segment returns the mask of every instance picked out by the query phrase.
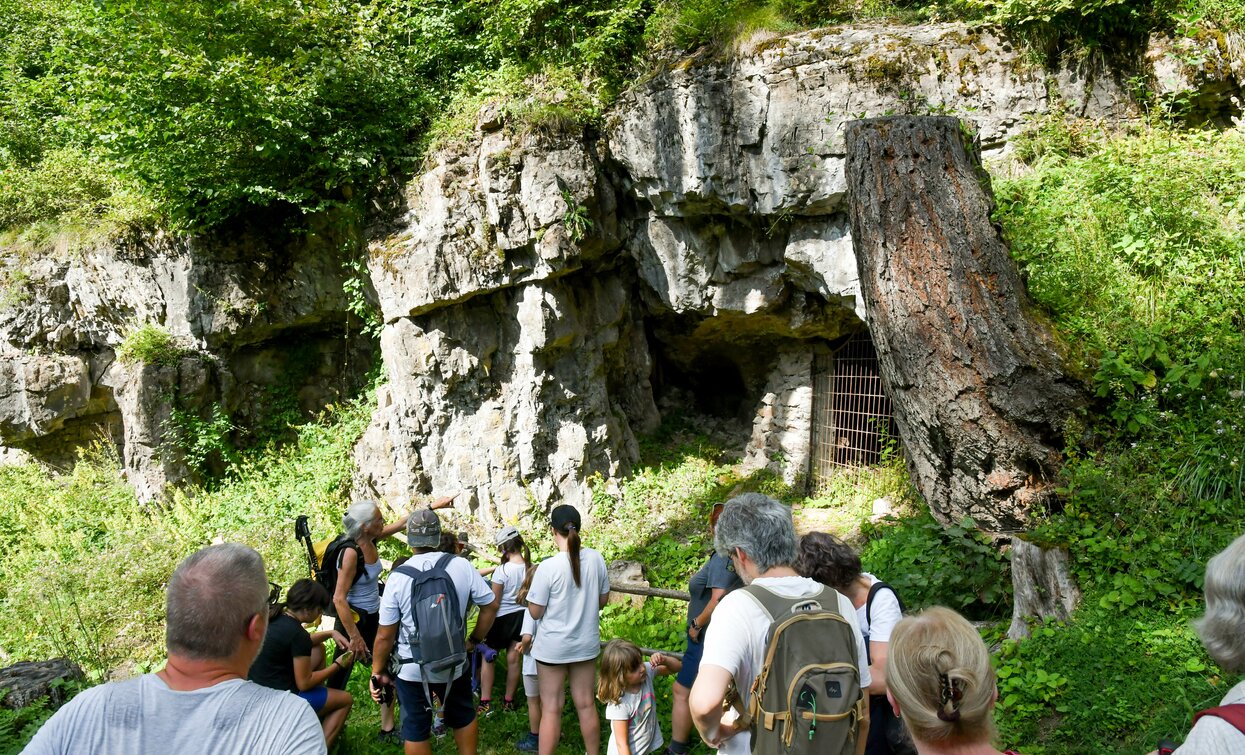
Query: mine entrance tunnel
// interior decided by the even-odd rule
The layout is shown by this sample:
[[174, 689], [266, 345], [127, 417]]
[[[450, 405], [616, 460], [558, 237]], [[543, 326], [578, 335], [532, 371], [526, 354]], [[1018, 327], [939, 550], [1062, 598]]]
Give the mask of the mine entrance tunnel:
[[838, 470], [875, 464], [881, 461], [886, 452], [895, 450], [898, 438], [892, 416], [892, 402], [883, 387], [875, 348], [867, 330], [861, 330], [815, 353], [813, 365], [813, 398], [811, 480], [814, 489], [823, 488]]

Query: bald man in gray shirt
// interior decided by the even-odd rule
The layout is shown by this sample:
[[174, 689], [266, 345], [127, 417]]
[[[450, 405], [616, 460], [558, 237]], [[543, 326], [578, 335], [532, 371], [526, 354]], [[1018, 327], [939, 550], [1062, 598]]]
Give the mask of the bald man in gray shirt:
[[80, 753], [95, 754], [165, 752], [176, 754], [212, 753], [216, 755], [324, 755], [328, 751], [318, 718], [309, 703], [287, 692], [269, 689], [245, 680], [249, 668], [262, 645], [268, 622], [268, 583], [262, 559], [252, 548], [235, 543], [203, 548], [180, 563], [168, 585], [166, 642], [169, 659], [164, 670], [135, 679], [102, 685], [81, 693], [44, 723], [24, 752], [33, 755]]

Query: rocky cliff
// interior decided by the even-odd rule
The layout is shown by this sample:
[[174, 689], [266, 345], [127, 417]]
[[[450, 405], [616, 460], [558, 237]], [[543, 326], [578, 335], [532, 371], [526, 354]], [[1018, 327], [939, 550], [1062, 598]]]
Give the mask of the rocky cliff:
[[[637, 459], [637, 440], [671, 410], [711, 414], [743, 426], [740, 450], [748, 467], [775, 466], [791, 481], [810, 470], [814, 364], [844, 337], [867, 326], [845, 207], [843, 123], [864, 115], [945, 112], [970, 121], [987, 156], [999, 153], [1036, 118], [1056, 111], [1115, 122], [1140, 115], [1131, 94], [1140, 75], [1158, 94], [1190, 104], [1210, 120], [1238, 117], [1245, 59], [1236, 40], [1208, 36], [1203, 42], [1154, 39], [1138, 70], [1120, 71], [1093, 59], [1040, 62], [993, 32], [953, 24], [921, 27], [850, 27], [757, 39], [729, 59], [695, 57], [673, 63], [634, 87], [615, 104], [601, 129], [553, 134], [530, 131], [486, 107], [472, 136], [437, 152], [405, 189], [403, 210], [368, 235], [367, 271], [384, 319], [378, 346], [387, 372], [374, 419], [356, 448], [356, 496], [380, 494], [400, 506], [422, 493], [463, 490], [459, 503], [491, 524], [558, 501], [587, 504], [592, 476], [622, 476]], [[279, 247], [159, 239], [27, 263], [9, 258], [8, 279], [22, 282], [0, 315], [0, 437], [5, 445], [58, 461], [100, 430], [120, 446], [137, 488], [148, 498], [195, 471], [161, 448], [173, 407], [201, 414], [219, 404], [242, 425], [264, 413], [260, 398], [276, 384], [292, 386], [305, 412], [358, 385], [374, 346], [352, 318], [339, 251], [345, 241], [329, 232]], [[114, 357], [126, 329], [137, 323], [158, 323], [186, 343], [185, 357], [165, 366], [122, 364]], [[295, 348], [302, 355], [295, 375], [281, 369]]]

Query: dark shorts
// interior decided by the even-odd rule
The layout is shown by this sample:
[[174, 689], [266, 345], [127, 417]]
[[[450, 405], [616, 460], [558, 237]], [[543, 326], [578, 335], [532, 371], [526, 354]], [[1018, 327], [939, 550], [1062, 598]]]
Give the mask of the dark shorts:
[[676, 681], [685, 688], [691, 688], [698, 674], [699, 667], [703, 653], [703, 643], [695, 642], [687, 634], [686, 639], [686, 647], [682, 661], [682, 666], [676, 677]]
[[328, 687], [321, 685], [306, 691], [300, 691], [296, 693], [299, 697], [307, 701], [318, 715], [327, 703], [328, 695]]
[[485, 642], [492, 649], [504, 653], [508, 650], [511, 644], [520, 640], [524, 611], [518, 611], [496, 618], [486, 637]]
[[[359, 616], [356, 625], [370, 652], [374, 646], [379, 626], [379, 613], [369, 613], [354, 609]], [[335, 689], [345, 689], [350, 675], [351, 669], [343, 667], [330, 676], [326, 686]], [[334, 628], [345, 636], [345, 630], [339, 617], [334, 623]], [[334, 660], [347, 652], [345, 647], [337, 647], [334, 652]], [[356, 657], [355, 662], [365, 660]]]
[[[403, 713], [401, 717], [401, 739], [406, 742], [424, 742], [429, 740], [433, 723], [433, 714], [424, 693], [423, 682], [411, 682], [400, 679], [396, 681], [399, 704]], [[445, 724], [454, 730], [469, 726], [476, 718], [470, 673], [465, 673], [449, 685], [448, 693], [445, 684], [429, 684], [429, 690], [442, 702]]]

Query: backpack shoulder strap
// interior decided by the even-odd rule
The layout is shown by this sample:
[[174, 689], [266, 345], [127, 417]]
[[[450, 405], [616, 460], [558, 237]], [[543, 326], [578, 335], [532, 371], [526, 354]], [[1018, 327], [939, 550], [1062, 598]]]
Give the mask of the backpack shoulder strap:
[[335, 568], [340, 571], [344, 554], [347, 549], [354, 550], [356, 554], [356, 569], [352, 585], [360, 580], [364, 575], [364, 561], [361, 547], [355, 541], [343, 533], [336, 539], [335, 543], [329, 545], [329, 549], [335, 549], [334, 560], [335, 558]]
[[872, 626], [871, 609], [875, 597], [878, 592], [883, 589], [890, 590], [894, 595], [899, 606], [901, 614], [905, 612], [905, 608], [901, 598], [893, 587], [886, 583], [881, 581], [876, 581], [870, 588], [866, 603], [866, 623]]
[[1194, 716], [1194, 724], [1204, 716], [1211, 716], [1219, 718], [1236, 728], [1243, 733], [1245, 733], [1245, 704], [1229, 704], [1201, 711]]

